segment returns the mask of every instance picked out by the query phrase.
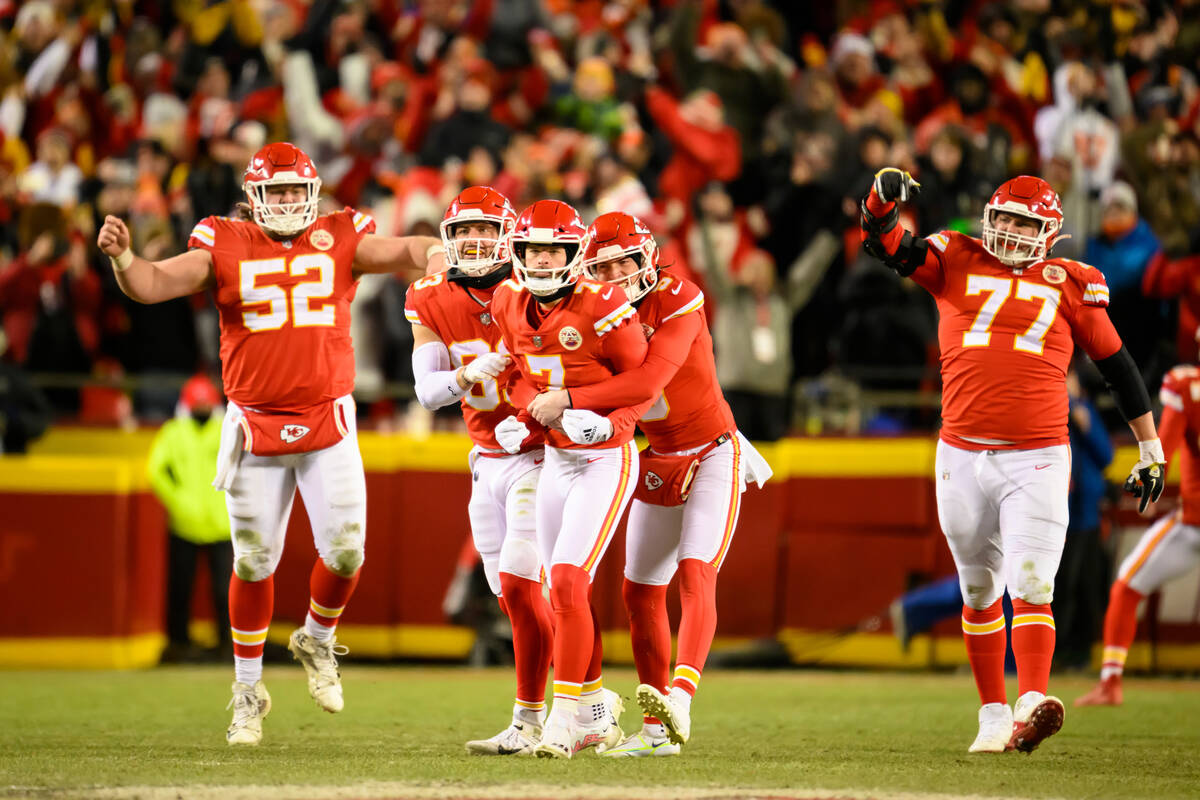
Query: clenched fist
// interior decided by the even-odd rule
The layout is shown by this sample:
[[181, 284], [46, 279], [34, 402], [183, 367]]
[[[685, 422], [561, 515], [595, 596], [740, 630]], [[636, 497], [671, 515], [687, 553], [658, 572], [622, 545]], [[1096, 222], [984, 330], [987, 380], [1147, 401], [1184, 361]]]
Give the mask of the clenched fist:
[[907, 172], [891, 167], [887, 167], [878, 171], [875, 176], [873, 186], [880, 200], [886, 203], [894, 201], [907, 201], [920, 190], [920, 184]]
[[97, 245], [102, 252], [111, 258], [116, 258], [130, 248], [131, 238], [129, 231], [122, 219], [108, 214], [98, 234]]

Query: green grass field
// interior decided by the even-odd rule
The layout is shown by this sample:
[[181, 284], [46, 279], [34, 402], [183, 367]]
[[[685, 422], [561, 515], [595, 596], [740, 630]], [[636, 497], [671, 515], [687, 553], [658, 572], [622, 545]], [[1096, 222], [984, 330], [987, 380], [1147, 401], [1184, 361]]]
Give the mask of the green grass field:
[[[351, 662], [344, 668], [347, 709], [336, 717], [320, 712], [308, 696], [300, 667], [270, 666], [265, 677], [274, 699], [262, 747], [235, 751], [224, 743], [230, 670], [224, 667], [171, 668], [125, 673], [12, 672], [3, 674], [0, 709], [0, 795], [94, 797], [461, 797], [637, 797], [765, 795], [770, 797], [972, 795], [1009, 798], [1195, 798], [1200, 792], [1200, 681], [1130, 680], [1122, 709], [1072, 709], [1069, 702], [1091, 685], [1087, 678], [1056, 679], [1053, 687], [1069, 705], [1065, 728], [1032, 755], [970, 756], [965, 752], [975, 733], [975, 693], [969, 676], [807, 671], [761, 672], [711, 671], [694, 706], [692, 739], [679, 758], [611, 761], [586, 752], [568, 762], [466, 756], [463, 741], [496, 733], [507, 721], [513, 680], [507, 670], [362, 666]], [[612, 670], [606, 684], [631, 697], [636, 682], [630, 670]], [[629, 731], [641, 723], [631, 700], [622, 724]]]

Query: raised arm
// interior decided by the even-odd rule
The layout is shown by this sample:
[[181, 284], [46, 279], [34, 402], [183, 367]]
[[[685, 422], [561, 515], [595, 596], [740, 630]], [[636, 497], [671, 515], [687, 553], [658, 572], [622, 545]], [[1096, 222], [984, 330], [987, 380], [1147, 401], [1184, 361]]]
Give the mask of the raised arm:
[[890, 167], [877, 172], [872, 187], [861, 205], [861, 236], [866, 252], [903, 277], [911, 277], [926, 288], [932, 288], [933, 276], [940, 275], [940, 265], [936, 252], [930, 249], [925, 238], [915, 237], [899, 224], [899, 201], [906, 201], [919, 190], [920, 185], [906, 172]]
[[120, 218], [108, 215], [98, 234], [97, 245], [110, 259], [118, 285], [125, 294], [137, 302], [146, 304], [157, 303], [192, 294], [212, 286], [214, 279], [212, 256], [206, 249], [195, 249], [162, 261], [152, 262], [134, 254], [130, 248], [131, 237], [126, 225]]
[[440, 238], [426, 236], [408, 236], [398, 237], [375, 234], [368, 234], [361, 237], [356, 248], [353, 268], [355, 277], [370, 273], [399, 273], [411, 281], [444, 269], [444, 252]]

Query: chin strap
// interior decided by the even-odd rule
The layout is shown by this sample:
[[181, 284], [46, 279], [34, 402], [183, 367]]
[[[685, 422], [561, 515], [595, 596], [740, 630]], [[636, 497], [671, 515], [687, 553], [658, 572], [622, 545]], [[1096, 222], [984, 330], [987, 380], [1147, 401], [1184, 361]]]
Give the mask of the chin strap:
[[451, 267], [447, 272], [447, 280], [474, 289], [486, 289], [491, 288], [510, 276], [512, 272], [511, 263], [506, 263], [500, 268], [486, 274], [472, 277], [456, 267]]

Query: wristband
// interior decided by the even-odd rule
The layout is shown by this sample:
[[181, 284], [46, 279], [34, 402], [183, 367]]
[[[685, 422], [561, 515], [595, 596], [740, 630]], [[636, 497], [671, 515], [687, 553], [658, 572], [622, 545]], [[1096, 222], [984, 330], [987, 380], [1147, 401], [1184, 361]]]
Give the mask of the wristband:
[[435, 243], [428, 248], [425, 255], [427, 265], [434, 255], [439, 253], [444, 254], [445, 250], [444, 246], [440, 243]]
[[1160, 439], [1153, 439], [1138, 442], [1139, 448], [1139, 460], [1154, 463], [1165, 463], [1165, 458]]
[[126, 248], [122, 253], [115, 257], [109, 257], [115, 271], [124, 271], [130, 267], [133, 261], [133, 255], [130, 248]]

